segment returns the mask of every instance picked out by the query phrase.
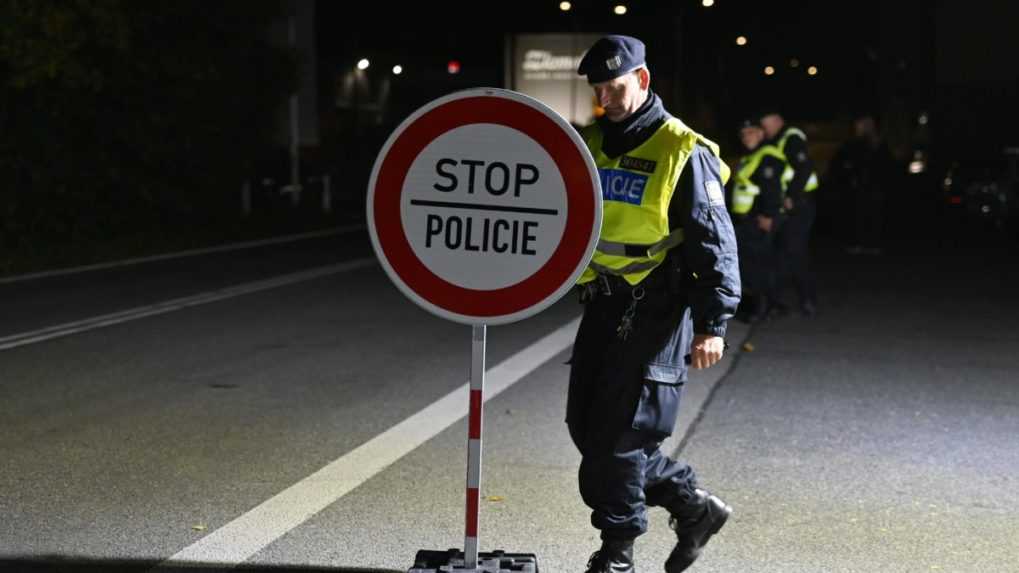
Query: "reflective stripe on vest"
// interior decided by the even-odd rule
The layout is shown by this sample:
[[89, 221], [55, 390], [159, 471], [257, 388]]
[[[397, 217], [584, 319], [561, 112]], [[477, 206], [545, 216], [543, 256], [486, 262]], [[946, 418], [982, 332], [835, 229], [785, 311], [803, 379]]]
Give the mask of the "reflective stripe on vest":
[[[683, 242], [682, 230], [670, 231], [668, 217], [669, 205], [683, 168], [698, 143], [708, 146], [717, 158], [718, 146], [692, 131], [677, 118], [670, 118], [644, 143], [619, 157], [609, 158], [602, 150], [603, 135], [597, 124], [586, 127], [581, 132], [596, 162], [602, 186], [603, 219], [600, 240], [591, 262], [578, 281], [582, 284], [593, 280], [600, 274], [622, 276], [631, 286], [640, 283], [651, 271], [665, 260], [668, 250]], [[723, 185], [729, 174], [728, 168], [719, 159]]]
[[596, 248], [600, 252], [611, 255], [621, 256], [642, 257], [652, 257], [660, 251], [664, 251], [679, 245], [683, 242], [684, 236], [682, 229], [677, 229], [673, 231], [663, 240], [653, 244], [645, 245], [618, 243], [604, 240], [600, 240]]
[[751, 211], [756, 197], [761, 192], [760, 187], [753, 183], [751, 179], [765, 157], [771, 156], [784, 161], [782, 154], [774, 145], [762, 144], [752, 152], [741, 159], [736, 170], [732, 198], [732, 212], [743, 216]]
[[[789, 185], [795, 176], [795, 170], [786, 162], [782, 175], [781, 180], [783, 191], [788, 188]], [[819, 187], [819, 180], [816, 172], [812, 172], [807, 181], [804, 188], [804, 192], [811, 192], [815, 190]]]
[[595, 273], [590, 279], [577, 281], [581, 284], [592, 281], [597, 274], [620, 276], [626, 279], [630, 282], [628, 277], [634, 274], [642, 274], [645, 276], [661, 263], [655, 260], [635, 261], [619, 268], [614, 268], [602, 265], [597, 263], [592, 260], [589, 264], [588, 270]]
[[[789, 127], [775, 144], [781, 154], [781, 157], [786, 164], [782, 177], [783, 190], [787, 189], [795, 175], [795, 171], [791, 166], [785, 153], [785, 147], [789, 137], [794, 135], [802, 138], [806, 144], [807, 139], [805, 133], [800, 129], [793, 127]], [[815, 190], [819, 187], [819, 180], [816, 171], [812, 171], [804, 188], [804, 192], [811, 192]]]

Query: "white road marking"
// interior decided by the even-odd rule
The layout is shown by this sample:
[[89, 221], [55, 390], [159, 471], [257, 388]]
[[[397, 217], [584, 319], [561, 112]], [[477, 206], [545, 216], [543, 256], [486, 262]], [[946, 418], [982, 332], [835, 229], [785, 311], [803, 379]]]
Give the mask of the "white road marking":
[[308, 270], [263, 280], [243, 284], [127, 310], [48, 327], [42, 329], [0, 337], [0, 351], [6, 350], [35, 343], [166, 313], [289, 285], [343, 272], [376, 265], [378, 261], [374, 258], [362, 258], [341, 263], [319, 267]]
[[[218, 529], [197, 542], [183, 549], [156, 567], [152, 571], [182, 568], [199, 563], [230, 567], [237, 566], [273, 542], [301, 524], [467, 415], [469, 398], [469, 384], [464, 384], [425, 408]], [[484, 401], [492, 399], [571, 345], [580, 321], [578, 317], [487, 371]]]
[[140, 257], [76, 267], [0, 278], [0, 284], [5, 284], [66, 275], [151, 262], [245, 249], [341, 234], [367, 228], [365, 224], [357, 224], [318, 231], [259, 240], [234, 243], [213, 247], [194, 249], [144, 257]]

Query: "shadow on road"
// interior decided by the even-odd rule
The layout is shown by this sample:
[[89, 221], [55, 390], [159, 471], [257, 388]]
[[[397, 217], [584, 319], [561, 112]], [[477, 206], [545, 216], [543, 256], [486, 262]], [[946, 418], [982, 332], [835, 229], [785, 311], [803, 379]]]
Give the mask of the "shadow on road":
[[[139, 560], [104, 560], [56, 556], [33, 556], [31, 557], [0, 557], [0, 571], [7, 573], [142, 573], [150, 570], [158, 565], [159, 561]], [[229, 572], [252, 573], [405, 573], [405, 570], [373, 569], [288, 565], [240, 565], [228, 567], [220, 564], [209, 564], [196, 563], [183, 565], [161, 567], [159, 573], [225, 573]]]

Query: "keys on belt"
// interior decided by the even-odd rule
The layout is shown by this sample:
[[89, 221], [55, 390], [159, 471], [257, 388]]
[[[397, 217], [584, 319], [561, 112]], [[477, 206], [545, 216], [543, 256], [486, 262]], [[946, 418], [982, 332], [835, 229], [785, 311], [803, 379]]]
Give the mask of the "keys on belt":
[[617, 337], [626, 342], [626, 340], [633, 329], [634, 316], [635, 318], [638, 303], [643, 299], [646, 293], [643, 286], [638, 285], [631, 290], [631, 302], [621, 318], [620, 324], [617, 328]]
[[625, 342], [634, 329], [634, 325], [638, 303], [645, 297], [646, 293], [644, 284], [632, 286], [621, 277], [599, 274], [595, 280], [579, 285], [579, 292], [580, 302], [585, 304], [600, 296], [629, 295], [630, 303], [623, 313], [616, 331], [617, 336]]

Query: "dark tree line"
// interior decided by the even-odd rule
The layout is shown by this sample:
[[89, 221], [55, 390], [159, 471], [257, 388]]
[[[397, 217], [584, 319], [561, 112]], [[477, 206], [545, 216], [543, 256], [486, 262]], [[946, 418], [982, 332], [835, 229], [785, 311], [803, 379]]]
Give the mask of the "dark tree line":
[[269, 27], [284, 15], [279, 2], [271, 0], [161, 1], [103, 0], [2, 0], [0, 10], [0, 248], [20, 248], [31, 242], [61, 242], [113, 237], [147, 228], [209, 223], [236, 206], [238, 185], [251, 171], [251, 162], [268, 150], [283, 102], [296, 83], [294, 55], [270, 42]]

